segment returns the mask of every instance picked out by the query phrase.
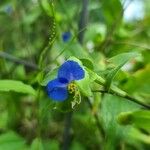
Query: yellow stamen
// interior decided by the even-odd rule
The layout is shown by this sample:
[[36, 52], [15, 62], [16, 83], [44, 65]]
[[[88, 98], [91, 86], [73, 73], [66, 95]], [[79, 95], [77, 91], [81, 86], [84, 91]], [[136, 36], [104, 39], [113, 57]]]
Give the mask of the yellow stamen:
[[71, 83], [68, 85], [68, 89], [69, 93], [71, 93], [72, 94], [73, 92], [74, 94], [77, 88], [75, 84], [76, 83]]

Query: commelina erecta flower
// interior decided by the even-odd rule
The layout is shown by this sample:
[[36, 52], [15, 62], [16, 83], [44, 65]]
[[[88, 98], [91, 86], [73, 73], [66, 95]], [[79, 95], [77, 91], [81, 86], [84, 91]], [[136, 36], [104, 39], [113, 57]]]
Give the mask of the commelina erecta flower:
[[68, 92], [68, 88], [71, 83], [76, 80], [80, 80], [84, 78], [85, 74], [85, 71], [83, 69], [76, 61], [69, 60], [65, 62], [60, 66], [60, 67], [58, 71], [57, 78], [56, 78], [53, 80], [49, 81], [46, 88], [47, 88], [47, 92], [49, 97], [53, 100], [58, 101], [63, 101], [67, 99], [69, 94]]
[[68, 31], [69, 32], [65, 32], [62, 34], [62, 38], [64, 42], [68, 42], [69, 41], [71, 37], [71, 33]]

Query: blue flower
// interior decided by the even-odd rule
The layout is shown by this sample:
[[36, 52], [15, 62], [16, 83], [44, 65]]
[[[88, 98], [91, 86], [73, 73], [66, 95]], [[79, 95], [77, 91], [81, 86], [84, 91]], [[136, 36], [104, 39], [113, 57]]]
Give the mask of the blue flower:
[[69, 41], [71, 37], [71, 33], [69, 32], [65, 32], [62, 34], [62, 38], [64, 42], [68, 42]]
[[83, 69], [77, 62], [71, 60], [67, 60], [69, 61], [64, 62], [60, 67], [58, 71], [57, 78], [48, 82], [47, 86], [47, 90], [48, 96], [52, 99], [56, 101], [63, 101], [67, 99], [69, 94], [68, 93], [68, 86], [72, 81], [76, 80], [80, 80], [84, 78], [85, 74], [84, 70]]
[[8, 4], [4, 9], [5, 12], [9, 15], [11, 15], [13, 11], [13, 10], [12, 6]]

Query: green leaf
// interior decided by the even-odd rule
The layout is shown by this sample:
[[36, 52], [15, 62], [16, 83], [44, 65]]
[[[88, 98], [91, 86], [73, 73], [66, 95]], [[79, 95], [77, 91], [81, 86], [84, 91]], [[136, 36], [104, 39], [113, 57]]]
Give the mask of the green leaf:
[[128, 92], [128, 93], [133, 95], [133, 94], [138, 96], [143, 97], [143, 100], [148, 103], [150, 103], [150, 76], [149, 78], [150, 72], [150, 65], [147, 65], [146, 67], [134, 73], [127, 81], [123, 88]]
[[[100, 24], [97, 22], [95, 23], [90, 24], [90, 28], [85, 32], [85, 38], [84, 36], [85, 41], [89, 41], [92, 42], [93, 40], [93, 43], [90, 43], [94, 45], [95, 43], [102, 42], [104, 39], [106, 35], [106, 26], [103, 25], [105, 24]], [[93, 47], [90, 48], [91, 50], [95, 48]], [[101, 54], [97, 55], [98, 56]], [[91, 54], [93, 54], [92, 52]]]
[[40, 84], [43, 86], [46, 86], [49, 81], [55, 79], [57, 76], [58, 68], [55, 68], [55, 69], [51, 71], [46, 74], [43, 80]]
[[7, 92], [12, 91], [20, 93], [24, 93], [29, 94], [36, 95], [36, 91], [29, 85], [22, 83], [24, 82], [13, 80], [0, 80], [0, 91], [3, 92]]
[[72, 56], [68, 58], [68, 60], [72, 60], [78, 62], [80, 64], [78, 65], [82, 65], [80, 66], [84, 68], [82, 62], [77, 58], [73, 56]]
[[90, 78], [90, 82], [93, 82], [94, 81], [98, 83], [99, 84], [105, 84], [105, 80], [100, 76], [96, 73], [88, 68], [86, 68], [86, 69], [88, 73]]
[[139, 110], [141, 111], [128, 112], [119, 114], [118, 118], [118, 122], [121, 124], [126, 125], [131, 124], [135, 126], [136, 127], [150, 131], [150, 111], [148, 110]]
[[131, 131], [127, 133], [131, 136], [131, 137], [143, 142], [147, 144], [150, 144], [150, 136], [146, 134], [145, 134], [141, 131], [135, 128], [133, 128], [130, 130]]
[[102, 124], [104, 128], [106, 135], [107, 138], [106, 139], [104, 145], [105, 145], [105, 149], [112, 149], [113, 146], [114, 150], [116, 150], [117, 149], [115, 144], [121, 140], [123, 139], [125, 140], [129, 138], [126, 133], [129, 131], [130, 127], [128, 126], [122, 126], [118, 124], [117, 119], [118, 114], [122, 113], [120, 112], [125, 112], [139, 109], [139, 107], [137, 104], [130, 102], [125, 99], [115, 96], [107, 94], [106, 93], [102, 102], [101, 111], [102, 112], [100, 112], [102, 120]]
[[[73, 142], [72, 144], [77, 140], [77, 143], [78, 141], [81, 145], [81, 148], [76, 147], [77, 149], [75, 150], [79, 150], [82, 149], [82, 145], [84, 149], [85, 150], [98, 150], [100, 149], [99, 146], [101, 142], [100, 143], [101, 139], [101, 136], [98, 136], [97, 127], [95, 123], [95, 122], [94, 118], [90, 115], [86, 113], [81, 112], [81, 113], [75, 115], [73, 120], [72, 125], [73, 126], [75, 139], [71, 142]], [[71, 145], [72, 148], [73, 145]], [[70, 148], [71, 150], [73, 149], [71, 148]]]
[[37, 138], [35, 139], [34, 139], [31, 145], [30, 150], [44, 150], [43, 145], [41, 139]]
[[17, 150], [25, 148], [25, 140], [15, 133], [10, 131], [10, 132], [2, 134], [1, 133], [0, 140], [0, 150], [11, 150], [9, 149], [13, 150]]
[[82, 146], [84, 145], [78, 142], [74, 141], [73, 142], [71, 146], [71, 150], [85, 150], [84, 146]]
[[105, 21], [107, 25], [111, 25], [115, 23], [117, 24], [119, 23], [115, 21], [119, 19], [122, 12], [122, 8], [123, 9], [120, 1], [118, 0], [109, 0], [109, 2], [104, 0], [101, 0], [101, 7]]
[[121, 64], [108, 73], [107, 77], [106, 78], [106, 90], [109, 90], [111, 86], [111, 84], [115, 76], [124, 64], [123, 62], [122, 64]]
[[44, 140], [43, 142], [44, 150], [59, 150], [60, 148], [59, 149], [59, 144], [58, 140], [54, 140], [50, 139], [52, 140]]
[[[70, 40], [71, 44], [69, 44], [67, 48], [68, 50], [65, 51], [64, 54], [66, 57], [73, 56], [77, 57], [78, 58], [89, 58], [90, 57], [88, 52], [77, 42], [79, 41], [73, 41], [71, 42]], [[63, 46], [62, 44], [61, 48]]]
[[90, 78], [88, 73], [85, 69], [85, 76], [82, 80], [76, 81], [75, 82], [78, 86], [79, 88], [83, 95], [84, 94], [86, 96], [92, 96], [92, 94], [90, 86]]
[[80, 60], [84, 66], [92, 70], [94, 69], [94, 67], [93, 63], [90, 59], [84, 58], [80, 59]]
[[131, 52], [127, 53], [122, 53], [115, 56], [107, 60], [109, 64], [110, 63], [116, 66], [118, 66], [122, 64], [124, 64], [129, 61], [129, 60], [134, 59], [137, 57], [141, 57], [141, 54], [138, 52]]
[[106, 90], [110, 90], [109, 89], [114, 78], [118, 72], [123, 66], [124, 65], [131, 59], [136, 57], [141, 56], [138, 52], [132, 52], [130, 53], [123, 53], [113, 57], [108, 60], [108, 62], [110, 62], [116, 65], [117, 65], [117, 67], [111, 70], [108, 74], [106, 78]]

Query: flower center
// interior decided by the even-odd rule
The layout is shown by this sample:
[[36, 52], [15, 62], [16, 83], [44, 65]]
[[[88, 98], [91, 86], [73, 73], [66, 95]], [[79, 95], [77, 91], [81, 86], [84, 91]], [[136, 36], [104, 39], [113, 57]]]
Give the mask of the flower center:
[[68, 84], [68, 91], [70, 94], [75, 93], [77, 88], [75, 84], [76, 83], [71, 82], [73, 83]]

